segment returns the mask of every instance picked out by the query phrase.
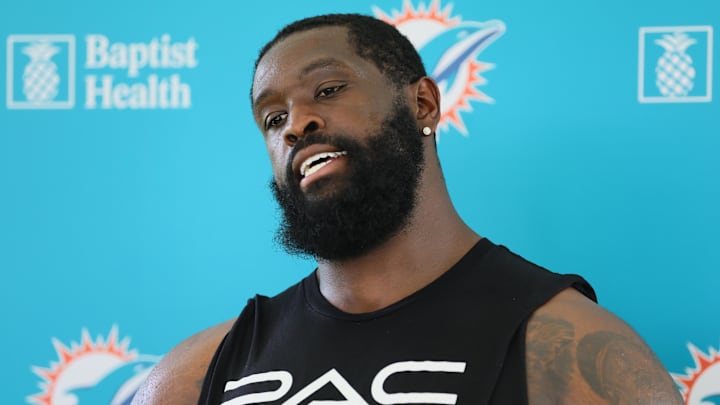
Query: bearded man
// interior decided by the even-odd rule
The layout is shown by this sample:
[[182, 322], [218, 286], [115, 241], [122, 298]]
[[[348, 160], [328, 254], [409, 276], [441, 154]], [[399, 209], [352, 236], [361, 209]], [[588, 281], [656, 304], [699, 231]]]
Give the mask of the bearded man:
[[556, 274], [537, 266], [480, 236], [461, 220], [450, 199], [438, 159], [435, 136], [440, 114], [440, 94], [436, 83], [427, 76], [417, 51], [393, 26], [367, 16], [334, 14], [304, 19], [286, 27], [262, 49], [256, 63], [251, 93], [253, 114], [265, 140], [273, 171], [271, 187], [284, 215], [277, 239], [292, 253], [316, 257], [318, 266], [308, 277], [275, 297], [257, 296], [249, 302], [239, 317], [193, 336], [169, 353], [155, 369], [132, 403], [180, 405], [299, 404], [677, 404], [683, 403], [668, 373], [640, 337], [622, 321], [596, 304], [593, 289], [580, 276]]

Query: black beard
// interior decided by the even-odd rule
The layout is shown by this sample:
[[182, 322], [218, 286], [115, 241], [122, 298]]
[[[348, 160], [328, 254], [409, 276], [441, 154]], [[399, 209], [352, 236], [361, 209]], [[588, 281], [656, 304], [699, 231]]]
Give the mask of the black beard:
[[330, 192], [309, 198], [300, 190], [299, 182], [288, 164], [286, 180], [287, 186], [281, 187], [273, 180], [270, 185], [274, 196], [282, 210], [283, 218], [276, 235], [276, 239], [288, 253], [331, 260], [345, 260], [358, 257], [389, 240], [393, 236], [399, 233], [409, 221], [416, 205], [416, 193], [424, 165], [423, 144], [412, 113], [404, 103], [396, 101], [393, 110], [381, 125], [377, 133], [367, 138], [366, 145], [358, 141], [356, 137], [341, 135], [309, 135], [301, 139], [295, 146], [291, 156], [301, 149], [312, 144], [329, 144], [348, 152], [347, 157], [348, 170], [341, 180], [336, 176], [316, 180], [308, 189], [308, 193], [328, 186], [327, 182], [340, 183]]

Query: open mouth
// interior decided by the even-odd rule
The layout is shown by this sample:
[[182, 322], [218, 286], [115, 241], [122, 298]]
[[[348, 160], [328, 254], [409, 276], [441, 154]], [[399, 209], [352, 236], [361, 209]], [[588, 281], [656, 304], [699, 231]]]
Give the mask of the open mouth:
[[308, 158], [301, 164], [300, 169], [300, 174], [301, 178], [305, 178], [310, 176], [316, 172], [323, 167], [327, 165], [336, 159], [342, 156], [347, 155], [347, 151], [340, 151], [338, 152], [324, 152], [313, 155]]

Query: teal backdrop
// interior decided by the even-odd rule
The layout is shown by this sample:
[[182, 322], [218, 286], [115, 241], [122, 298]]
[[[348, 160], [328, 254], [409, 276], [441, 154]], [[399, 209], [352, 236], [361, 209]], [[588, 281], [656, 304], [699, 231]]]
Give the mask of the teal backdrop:
[[498, 1], [455, 0], [426, 2], [394, 0], [241, 2], [37, 0], [0, 3], [0, 93], [6, 98], [0, 105], [0, 294], [0, 383], [4, 404], [81, 405], [125, 404], [154, 363], [186, 336], [236, 315], [255, 293], [274, 295], [312, 271], [315, 263], [288, 256], [272, 240], [279, 216], [267, 186], [271, 173], [262, 138], [251, 117], [248, 94], [256, 52], [283, 25], [301, 17], [330, 12], [359, 12], [395, 22], [417, 47], [445, 89], [445, 115], [437, 146], [453, 199], [464, 219], [483, 235], [556, 272], [582, 274], [595, 286], [601, 304], [627, 321], [644, 337], [673, 375], [690, 404], [720, 393], [720, 300], [720, 103], [715, 96], [720, 3], [714, 0]]

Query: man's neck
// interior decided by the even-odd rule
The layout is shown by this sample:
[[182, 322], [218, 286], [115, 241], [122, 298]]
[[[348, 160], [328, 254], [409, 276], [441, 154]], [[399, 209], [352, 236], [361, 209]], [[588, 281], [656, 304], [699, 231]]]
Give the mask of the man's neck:
[[384, 308], [410, 295], [426, 286], [452, 267], [481, 238], [463, 222], [451, 205], [440, 204], [450, 208], [438, 215], [432, 204], [421, 204], [410, 223], [403, 231], [379, 247], [358, 258], [340, 262], [319, 260], [318, 277], [321, 293], [331, 304], [348, 313], [366, 313]]

